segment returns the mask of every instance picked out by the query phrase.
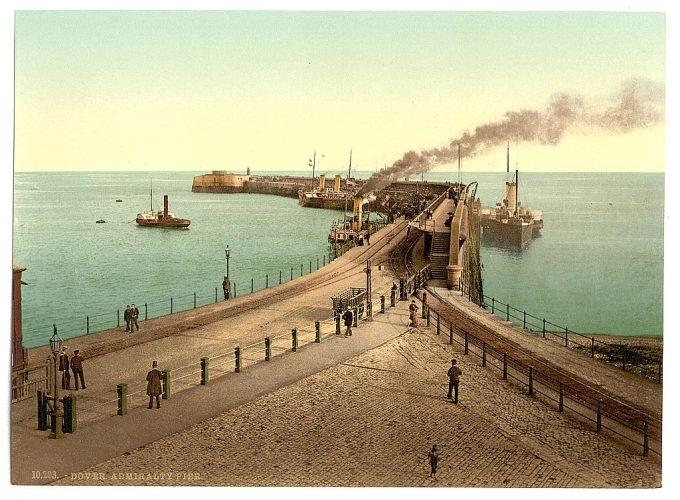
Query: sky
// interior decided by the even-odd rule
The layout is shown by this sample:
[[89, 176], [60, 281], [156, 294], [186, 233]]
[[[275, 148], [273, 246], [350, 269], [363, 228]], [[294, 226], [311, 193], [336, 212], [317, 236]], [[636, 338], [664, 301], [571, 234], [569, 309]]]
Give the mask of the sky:
[[[180, 170], [185, 171], [304, 170], [316, 150], [317, 172], [345, 172], [352, 148], [354, 169], [371, 171], [390, 166], [406, 152], [441, 147], [478, 126], [503, 120], [508, 111], [543, 110], [556, 92], [582, 96], [588, 109], [607, 108], [611, 97], [632, 79], [664, 85], [666, 77], [666, 16], [662, 13], [605, 12], [241, 11], [18, 11], [15, 16], [14, 121], [14, 171], [91, 170]], [[508, 138], [465, 161], [464, 168], [474, 171], [497, 171], [505, 168], [505, 140], [510, 141], [512, 162], [523, 171], [665, 171], [665, 126], [662, 118], [624, 132], [584, 126], [571, 127], [556, 145]]]

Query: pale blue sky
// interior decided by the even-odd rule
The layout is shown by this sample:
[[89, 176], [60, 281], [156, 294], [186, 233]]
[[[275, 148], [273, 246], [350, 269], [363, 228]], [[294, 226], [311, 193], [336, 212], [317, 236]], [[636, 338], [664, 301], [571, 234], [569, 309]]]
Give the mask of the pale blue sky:
[[[314, 149], [323, 155], [329, 169], [346, 165], [349, 148], [354, 148], [356, 164], [367, 169], [389, 165], [406, 150], [439, 147], [465, 130], [502, 117], [506, 110], [542, 107], [552, 93], [569, 90], [597, 100], [617, 90], [622, 81], [635, 77], [665, 82], [665, 16], [657, 13], [347, 12], [211, 12], [22, 11], [16, 13], [16, 170], [182, 170], [303, 169]], [[663, 126], [658, 126], [621, 137], [566, 136], [563, 147], [518, 145], [527, 170], [601, 169], [606, 170], [663, 170]], [[495, 168], [496, 157], [469, 160], [480, 169]], [[633, 140], [638, 146], [635, 153], [620, 149]]]

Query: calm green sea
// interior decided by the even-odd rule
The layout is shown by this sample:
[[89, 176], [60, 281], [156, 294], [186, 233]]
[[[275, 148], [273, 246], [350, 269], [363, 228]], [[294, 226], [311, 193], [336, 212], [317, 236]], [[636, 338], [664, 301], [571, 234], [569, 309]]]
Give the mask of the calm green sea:
[[[150, 318], [170, 313], [171, 301], [174, 312], [193, 307], [195, 292], [197, 305], [213, 303], [225, 272], [224, 248], [230, 245], [230, 275], [239, 295], [250, 292], [252, 278], [255, 290], [264, 288], [267, 274], [270, 286], [289, 279], [300, 275], [301, 263], [305, 274], [327, 259], [326, 230], [341, 214], [335, 211], [301, 208], [294, 199], [263, 195], [191, 193], [192, 176], [205, 172], [15, 173], [13, 261], [26, 267], [22, 292], [25, 347], [46, 344], [55, 323], [63, 339], [84, 335], [89, 315], [91, 332], [114, 327], [127, 304], [135, 302]], [[520, 198], [524, 205], [544, 211], [545, 229], [522, 253], [482, 246], [484, 294], [579, 332], [633, 335], [662, 335], [663, 241], [663, 174], [520, 173]], [[162, 207], [162, 194], [170, 195], [170, 211], [192, 220], [189, 230], [139, 228], [133, 220], [138, 212], [149, 208], [150, 179], [154, 186], [154, 208]], [[463, 174], [463, 181], [479, 181], [478, 194], [486, 207], [503, 198], [505, 174]], [[455, 174], [427, 173], [427, 180], [455, 180]]]

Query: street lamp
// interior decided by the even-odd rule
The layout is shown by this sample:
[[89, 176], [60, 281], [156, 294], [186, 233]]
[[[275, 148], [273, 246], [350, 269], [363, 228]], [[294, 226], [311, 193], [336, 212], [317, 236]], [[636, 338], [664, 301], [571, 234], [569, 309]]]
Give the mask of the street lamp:
[[231, 286], [229, 278], [229, 264], [230, 250], [227, 244], [225, 251], [225, 255], [226, 267], [224, 279], [223, 284], [224, 299], [227, 300], [230, 298], [231, 290]]
[[53, 409], [52, 431], [49, 436], [50, 439], [59, 439], [63, 438], [62, 424], [63, 420], [63, 412], [62, 412], [59, 404], [58, 385], [58, 378], [57, 361], [62, 349], [62, 341], [58, 335], [56, 325], [53, 325], [53, 336], [51, 337], [49, 342], [51, 351], [53, 356], [54, 370], [53, 368], [54, 376]]

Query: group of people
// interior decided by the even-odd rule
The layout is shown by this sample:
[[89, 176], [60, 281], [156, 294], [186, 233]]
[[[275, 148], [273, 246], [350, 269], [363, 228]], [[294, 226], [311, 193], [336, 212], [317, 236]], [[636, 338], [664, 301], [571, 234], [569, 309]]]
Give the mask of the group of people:
[[75, 391], [78, 391], [81, 385], [84, 390], [86, 388], [83, 370], [83, 362], [84, 358], [80, 355], [80, 351], [77, 349], [73, 351], [73, 356], [69, 359], [67, 346], [63, 344], [59, 358], [59, 363], [58, 370], [62, 373], [61, 381], [62, 389], [67, 390], [71, 390], [71, 372], [72, 370], [75, 384]]
[[126, 327], [125, 332], [134, 332], [139, 330], [138, 317], [139, 319], [139, 310], [133, 302], [132, 306], [127, 305], [126, 309], [124, 313], [124, 319], [126, 323]]

